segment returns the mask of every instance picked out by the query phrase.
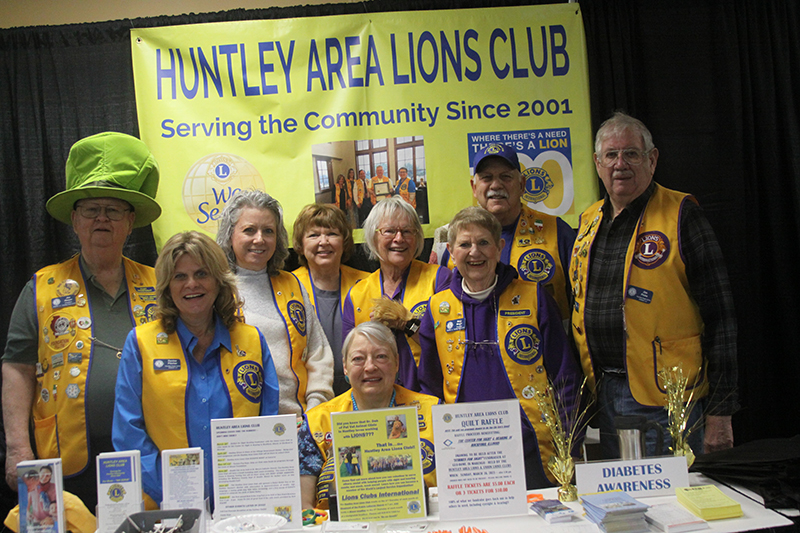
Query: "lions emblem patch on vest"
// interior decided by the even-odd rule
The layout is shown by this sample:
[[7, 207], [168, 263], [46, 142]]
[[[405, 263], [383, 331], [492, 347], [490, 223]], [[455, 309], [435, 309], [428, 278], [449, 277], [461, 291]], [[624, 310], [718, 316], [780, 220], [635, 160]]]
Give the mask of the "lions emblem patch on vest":
[[668, 257], [670, 252], [670, 244], [668, 238], [663, 233], [656, 231], [650, 231], [638, 235], [636, 242], [633, 256], [634, 264], [640, 268], [647, 269], [652, 269], [657, 267], [664, 263]]
[[432, 443], [426, 439], [420, 438], [420, 444], [422, 459], [422, 463], [424, 474], [429, 474], [435, 470], [435, 456], [433, 443]]
[[517, 267], [517, 270], [521, 278], [526, 281], [541, 283], [547, 283], [554, 277], [554, 261], [552, 257], [548, 252], [538, 249], [530, 249], [520, 256]]
[[541, 356], [539, 348], [540, 344], [540, 335], [537, 329], [529, 325], [522, 324], [511, 328], [506, 335], [505, 342], [506, 350], [510, 358], [519, 364], [524, 365], [530, 365], [537, 361]]
[[287, 304], [288, 316], [297, 330], [302, 336], [306, 336], [306, 316], [305, 309], [302, 303], [296, 300], [292, 300]]
[[411, 310], [411, 312], [414, 318], [421, 319], [427, 309], [427, 304], [428, 304], [427, 300], [422, 302], [421, 302], [414, 306]]
[[234, 367], [234, 373], [235, 383], [237, 388], [243, 396], [253, 403], [259, 402], [261, 398], [263, 383], [263, 371], [261, 365], [248, 361], [243, 361]]

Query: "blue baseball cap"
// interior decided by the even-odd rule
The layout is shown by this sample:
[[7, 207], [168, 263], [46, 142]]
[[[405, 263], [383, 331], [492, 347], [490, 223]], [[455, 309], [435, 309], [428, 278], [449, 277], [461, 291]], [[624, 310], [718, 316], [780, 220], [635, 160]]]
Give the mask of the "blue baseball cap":
[[516, 150], [510, 146], [503, 144], [493, 143], [488, 145], [476, 153], [473, 159], [473, 163], [472, 167], [475, 173], [477, 173], [480, 163], [485, 159], [489, 157], [497, 157], [501, 158], [513, 168], [521, 171], [520, 165]]

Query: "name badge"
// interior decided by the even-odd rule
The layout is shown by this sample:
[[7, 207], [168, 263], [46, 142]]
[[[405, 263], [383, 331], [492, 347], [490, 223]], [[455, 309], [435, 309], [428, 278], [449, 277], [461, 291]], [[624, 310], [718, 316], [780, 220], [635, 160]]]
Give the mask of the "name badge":
[[180, 370], [181, 364], [179, 359], [156, 359], [153, 364], [154, 370], [159, 371], [171, 371]]
[[526, 317], [531, 316], [531, 311], [526, 309], [520, 310], [500, 310], [500, 316], [509, 317]]
[[76, 305], [76, 295], [68, 295], [66, 296], [62, 296], [51, 299], [51, 304], [53, 309], [57, 309]]
[[465, 321], [463, 317], [458, 319], [452, 320], [446, 322], [446, 332], [448, 333], [456, 331], [465, 330]]
[[653, 295], [652, 291], [637, 287], [633, 286], [629, 286], [627, 290], [627, 296], [632, 299], [647, 304], [651, 303]]

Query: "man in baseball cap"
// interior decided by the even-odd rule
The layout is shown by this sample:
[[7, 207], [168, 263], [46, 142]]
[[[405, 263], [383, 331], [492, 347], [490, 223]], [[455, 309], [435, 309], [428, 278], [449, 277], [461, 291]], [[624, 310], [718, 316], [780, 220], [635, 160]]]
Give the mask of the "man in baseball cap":
[[[45, 207], [54, 218], [72, 226], [80, 243], [80, 252], [68, 260], [39, 270], [22, 290], [12, 314], [3, 361], [3, 411], [6, 433], [6, 482], [16, 490], [16, 464], [22, 460], [62, 457], [65, 490], [78, 495], [91, 510], [97, 502], [95, 454], [114, 450], [111, 441], [115, 381], [121, 348], [131, 327], [151, 320], [155, 309], [155, 274], [152, 268], [123, 257], [123, 247], [133, 228], [148, 225], [162, 213], [154, 198], [159, 182], [159, 167], [146, 145], [134, 136], [107, 131], [81, 140], [72, 146], [66, 164], [66, 190], [51, 197]], [[29, 428], [32, 416], [35, 446], [32, 450]]]
[[[472, 166], [474, 174], [471, 183], [473, 194], [479, 205], [494, 215], [502, 226], [502, 237], [506, 243], [501, 254], [501, 261], [514, 267], [521, 279], [543, 284], [558, 305], [562, 320], [567, 320], [570, 315], [570, 285], [567, 275], [572, 245], [577, 234], [566, 222], [555, 216], [536, 211], [522, 202], [526, 179], [516, 151], [511, 145], [492, 143], [479, 150], [473, 158]], [[449, 253], [444, 251], [440, 262], [453, 268]]]

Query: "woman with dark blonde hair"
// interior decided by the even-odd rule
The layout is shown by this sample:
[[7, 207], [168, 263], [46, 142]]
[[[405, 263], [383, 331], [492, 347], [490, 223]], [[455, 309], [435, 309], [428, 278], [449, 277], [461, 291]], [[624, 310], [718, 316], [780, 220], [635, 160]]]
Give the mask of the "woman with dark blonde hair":
[[307, 292], [331, 347], [334, 358], [334, 376], [333, 387], [335, 396], [351, 388], [344, 378], [341, 356], [342, 336], [342, 306], [348, 291], [358, 282], [369, 274], [341, 263], [348, 259], [354, 248], [351, 228], [343, 212], [339, 209], [327, 204], [311, 204], [303, 207], [295, 221], [293, 231], [293, 245], [301, 266], [293, 272], [304, 286]]
[[137, 327], [128, 336], [122, 353], [117, 380], [112, 439], [116, 450], [138, 449], [141, 453], [142, 481], [149, 508], [162, 500], [160, 452], [165, 449], [200, 447], [204, 449], [206, 489], [205, 496], [213, 498], [212, 484], [210, 419], [270, 415], [278, 413], [278, 380], [266, 341], [257, 328], [245, 324], [236, 316], [239, 304], [235, 282], [224, 253], [212, 239], [196, 231], [176, 234], [167, 241], [156, 262], [156, 295], [158, 303], [157, 320]]

